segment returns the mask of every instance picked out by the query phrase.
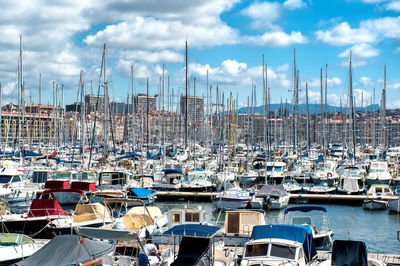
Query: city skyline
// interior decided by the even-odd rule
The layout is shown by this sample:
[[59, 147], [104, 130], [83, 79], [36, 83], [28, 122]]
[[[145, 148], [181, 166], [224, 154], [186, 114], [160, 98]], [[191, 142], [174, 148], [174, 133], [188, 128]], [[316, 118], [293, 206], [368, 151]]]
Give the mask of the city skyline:
[[188, 3], [179, 0], [167, 1], [156, 4], [155, 0], [144, 4], [140, 1], [107, 1], [100, 3], [93, 1], [40, 2], [32, 1], [5, 2], [0, 13], [3, 19], [0, 27], [4, 36], [0, 42], [0, 53], [3, 59], [0, 63], [0, 79], [3, 89], [3, 103], [17, 102], [16, 72], [19, 49], [19, 35], [22, 34], [22, 40], [25, 88], [25, 101], [38, 103], [39, 73], [43, 76], [43, 104], [52, 104], [52, 80], [65, 86], [65, 104], [71, 104], [77, 101], [80, 69], [84, 71], [87, 92], [97, 93], [103, 42], [108, 44], [108, 72], [110, 100], [123, 102], [131, 91], [130, 68], [134, 64], [136, 93], [145, 93], [147, 76], [150, 83], [150, 94], [157, 94], [163, 64], [165, 64], [165, 78], [170, 77], [170, 86], [177, 96], [185, 92], [185, 40], [189, 47], [189, 77], [193, 87], [193, 77], [197, 79], [196, 95], [206, 95], [206, 71], [209, 70], [209, 83], [215, 93], [216, 86], [227, 94], [239, 95], [239, 107], [246, 106], [252, 83], [256, 84], [258, 107], [262, 100], [262, 54], [268, 67], [268, 84], [271, 88], [271, 103], [279, 103], [281, 99], [292, 101], [293, 50], [296, 49], [297, 68], [300, 72], [300, 103], [304, 103], [305, 81], [309, 84], [309, 103], [319, 103], [319, 69], [328, 65], [328, 104], [339, 106], [340, 98], [344, 102], [347, 94], [348, 80], [348, 54], [351, 49], [353, 53], [353, 82], [356, 105], [361, 106], [361, 93], [364, 97], [364, 105], [371, 104], [375, 87], [375, 104], [379, 104], [383, 80], [383, 66], [387, 64], [387, 108], [400, 108], [399, 47], [400, 34], [399, 1], [371, 0], [310, 1], [293, 0], [279, 1], [192, 1]]

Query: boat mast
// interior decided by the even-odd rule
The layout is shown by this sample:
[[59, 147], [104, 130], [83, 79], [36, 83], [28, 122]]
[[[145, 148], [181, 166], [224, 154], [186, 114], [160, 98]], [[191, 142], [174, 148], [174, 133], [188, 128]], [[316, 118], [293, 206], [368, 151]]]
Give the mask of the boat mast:
[[310, 128], [309, 113], [308, 96], [308, 83], [306, 82], [305, 92], [306, 100], [306, 113], [307, 117], [306, 124], [306, 129], [307, 147], [307, 151], [311, 150], [310, 149]]
[[184, 121], [185, 133], [184, 131], [185, 136], [184, 137], [185, 149], [187, 149], [188, 143], [188, 51], [187, 40], [185, 43], [185, 61], [186, 65], [185, 70], [185, 93], [186, 91], [185, 98], [185, 123]]
[[320, 71], [320, 119], [321, 123], [320, 128], [321, 132], [320, 130], [321, 137], [320, 139], [322, 146], [322, 152], [324, 155], [324, 132], [324, 120], [323, 103], [323, 96], [322, 71], [323, 71], [321, 66]]
[[352, 52], [350, 51], [349, 70], [349, 95], [350, 93], [349, 100], [350, 107], [351, 121], [351, 129], [352, 143], [353, 161], [354, 163], [355, 155], [355, 141], [356, 143], [355, 136], [355, 117], [354, 113], [353, 96], [352, 81], [352, 77], [351, 58]]
[[384, 140], [383, 145], [383, 154], [385, 159], [387, 149], [388, 147], [388, 134], [387, 130], [386, 111], [386, 63], [384, 66], [384, 86], [382, 92], [382, 123], [383, 127], [382, 127], [384, 132], [383, 133]]

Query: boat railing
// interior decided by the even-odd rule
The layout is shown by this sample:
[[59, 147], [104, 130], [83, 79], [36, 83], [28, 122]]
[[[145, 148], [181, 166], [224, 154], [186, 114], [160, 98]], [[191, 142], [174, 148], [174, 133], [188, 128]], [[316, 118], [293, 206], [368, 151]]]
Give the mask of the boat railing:
[[[59, 209], [53, 208], [47, 208], [45, 209], [29, 209], [28, 212], [28, 217], [34, 217], [53, 216], [59, 216], [57, 217], [66, 216], [71, 216], [72, 214]], [[37, 212], [45, 212], [45, 215], [37, 215]]]

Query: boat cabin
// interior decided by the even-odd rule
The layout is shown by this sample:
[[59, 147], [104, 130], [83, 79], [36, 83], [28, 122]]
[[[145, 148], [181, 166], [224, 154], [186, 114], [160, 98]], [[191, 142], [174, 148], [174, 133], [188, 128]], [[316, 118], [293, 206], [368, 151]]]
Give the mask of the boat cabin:
[[173, 209], [169, 211], [168, 216], [168, 226], [170, 227], [181, 224], [205, 224], [206, 222], [205, 212], [202, 208], [197, 209], [191, 208], [184, 208], [182, 209]]
[[223, 231], [226, 234], [245, 235], [250, 236], [254, 226], [259, 225], [265, 224], [265, 217], [263, 211], [245, 210], [233, 210], [231, 211], [226, 211], [225, 221]]

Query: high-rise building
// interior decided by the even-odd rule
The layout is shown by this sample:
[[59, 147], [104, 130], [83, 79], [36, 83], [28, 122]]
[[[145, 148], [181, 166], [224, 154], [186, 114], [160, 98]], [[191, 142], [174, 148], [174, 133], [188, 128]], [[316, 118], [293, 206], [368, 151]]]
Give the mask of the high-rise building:
[[156, 110], [157, 106], [157, 96], [148, 96], [145, 94], [139, 94], [134, 96], [134, 113], [146, 113], [147, 111], [147, 102], [149, 107], [149, 111], [151, 111]]
[[[92, 94], [87, 94], [89, 95], [85, 95], [85, 101], [87, 113], [96, 112], [96, 104], [97, 106], [97, 111], [100, 112], [104, 112], [104, 95], [99, 95], [99, 96]], [[98, 102], [97, 104], [97, 100], [98, 98]]]
[[[194, 123], [194, 118], [196, 118], [196, 122], [197, 124], [202, 123], [204, 116], [204, 97], [198, 96], [188, 96], [188, 120], [190, 125], [193, 120]], [[186, 109], [186, 96], [181, 95], [180, 106], [181, 114], [184, 118], [185, 117]]]

